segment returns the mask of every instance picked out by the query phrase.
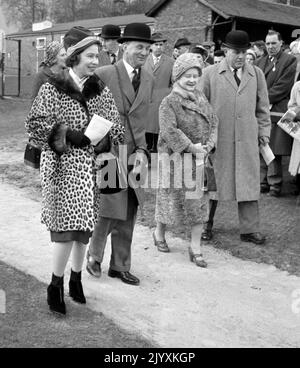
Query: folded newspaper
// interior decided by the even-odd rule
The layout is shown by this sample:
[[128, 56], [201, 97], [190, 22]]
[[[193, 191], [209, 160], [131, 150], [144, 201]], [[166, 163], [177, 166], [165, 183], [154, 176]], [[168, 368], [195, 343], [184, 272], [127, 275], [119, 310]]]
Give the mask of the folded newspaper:
[[275, 159], [275, 157], [269, 145], [268, 144], [264, 146], [260, 146], [260, 152], [262, 156], [265, 161], [267, 166], [269, 166], [271, 162]]
[[282, 116], [282, 117], [278, 123], [277, 124], [277, 125], [292, 137], [297, 140], [300, 141], [300, 122], [296, 121], [294, 121], [294, 119], [296, 115], [293, 111], [289, 110]]
[[85, 132], [85, 135], [91, 140], [91, 144], [95, 146], [96, 145], [103, 139], [113, 126], [113, 123], [96, 114], [94, 114]]

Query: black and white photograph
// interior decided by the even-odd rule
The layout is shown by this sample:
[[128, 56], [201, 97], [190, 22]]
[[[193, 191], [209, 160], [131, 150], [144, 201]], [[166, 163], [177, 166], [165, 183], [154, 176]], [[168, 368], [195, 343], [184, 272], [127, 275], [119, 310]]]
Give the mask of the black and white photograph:
[[300, 0], [0, 0], [0, 349], [98, 349], [98, 364], [130, 366], [200, 365], [203, 361], [202, 349], [269, 349], [300, 348]]

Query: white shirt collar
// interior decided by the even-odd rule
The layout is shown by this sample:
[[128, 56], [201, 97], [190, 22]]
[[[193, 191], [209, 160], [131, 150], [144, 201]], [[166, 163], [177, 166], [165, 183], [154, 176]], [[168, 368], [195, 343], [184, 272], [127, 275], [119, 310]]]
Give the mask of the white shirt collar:
[[123, 59], [124, 64], [129, 77], [132, 82], [132, 80], [134, 75], [133, 72], [135, 68], [134, 69], [131, 65], [127, 63], [125, 59]]
[[79, 78], [77, 74], [74, 72], [72, 68], [69, 68], [69, 73], [72, 78], [77, 86], [78, 86], [79, 90], [82, 91], [84, 87], [84, 85], [86, 81], [89, 77]]
[[112, 53], [110, 53], [108, 52], [109, 57], [113, 57], [112, 56], [113, 53], [116, 57], [117, 58], [118, 58], [119, 50], [119, 48], [116, 52]]
[[[240, 69], [237, 69], [237, 76], [241, 81], [242, 77], [242, 72], [243, 72], [242, 68], [238, 68]], [[230, 66], [230, 70], [231, 70], [233, 74], [235, 69]]]
[[158, 57], [156, 57], [153, 53], [152, 55], [154, 63], [157, 61], [157, 63], [160, 61], [161, 55]]

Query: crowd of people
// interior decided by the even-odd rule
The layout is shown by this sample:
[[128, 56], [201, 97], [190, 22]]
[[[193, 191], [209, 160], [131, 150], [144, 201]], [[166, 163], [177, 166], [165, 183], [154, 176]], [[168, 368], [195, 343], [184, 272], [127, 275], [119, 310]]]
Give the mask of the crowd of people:
[[[279, 33], [270, 30], [265, 39], [251, 44], [247, 32], [236, 30], [229, 32], [218, 51], [212, 41], [194, 45], [186, 38], [177, 39], [171, 56], [166, 55], [167, 39], [159, 32], [152, 34], [147, 24], [131, 23], [125, 27], [123, 34], [117, 25], [105, 24], [98, 38], [89, 30], [79, 26], [71, 28], [64, 37], [64, 43], [51, 42], [46, 49], [46, 57], [34, 82], [32, 107], [24, 125], [31, 140], [42, 149], [40, 171], [43, 199], [42, 222], [48, 228], [53, 246], [53, 275], [47, 290], [47, 300], [51, 311], [66, 315], [64, 296], [64, 275], [67, 263], [72, 253], [69, 295], [78, 303], [86, 303], [81, 277], [85, 255], [87, 259], [86, 270], [94, 277], [101, 278], [103, 257], [108, 237], [111, 234], [111, 256], [108, 275], [130, 285], [140, 285], [140, 279], [131, 273], [131, 248], [138, 207], [142, 207], [145, 200], [144, 185], [149, 165], [157, 165], [158, 182], [155, 213], [156, 226], [151, 239], [159, 252], [169, 253], [172, 249], [165, 236], [167, 227], [185, 223], [190, 229], [189, 260], [202, 269], [208, 266], [201, 244], [213, 238], [213, 224], [218, 201], [236, 201], [238, 206], [241, 241], [262, 245], [267, 241], [260, 230], [259, 211], [260, 192], [275, 197], [280, 196], [283, 182], [282, 156], [291, 156], [290, 171], [299, 185], [300, 161], [300, 143], [281, 130], [276, 124], [288, 108], [294, 119], [300, 118], [299, 81], [296, 85], [297, 58], [283, 49], [283, 42]], [[111, 122], [110, 131], [96, 143], [86, 131], [94, 116], [99, 116]], [[268, 167], [259, 152], [269, 144], [276, 157]], [[114, 186], [102, 189], [103, 170], [116, 177]], [[140, 185], [120, 185], [123, 170], [128, 178], [133, 176]], [[124, 152], [125, 147], [126, 164], [121, 166], [119, 158]], [[113, 166], [107, 157], [113, 157]]]

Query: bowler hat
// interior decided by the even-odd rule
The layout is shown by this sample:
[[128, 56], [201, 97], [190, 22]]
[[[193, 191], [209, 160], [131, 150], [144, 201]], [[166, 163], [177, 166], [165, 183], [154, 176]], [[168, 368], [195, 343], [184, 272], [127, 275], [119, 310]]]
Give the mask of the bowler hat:
[[201, 45], [196, 45], [192, 47], [191, 46], [190, 53], [197, 54], [199, 54], [204, 57], [207, 58], [208, 54], [208, 50], [204, 47]]
[[174, 46], [174, 48], [178, 48], [182, 46], [187, 46], [191, 45], [191, 42], [186, 38], [181, 38], [177, 40]]
[[[80, 26], [76, 26], [72, 28], [65, 34], [65, 35], [63, 40], [66, 51], [69, 47], [75, 45], [82, 40], [88, 37], [92, 37], [94, 36], [93, 32], [86, 28]], [[91, 44], [98, 42], [95, 40], [93, 43], [91, 40]]]
[[101, 38], [106, 39], [116, 39], [120, 38], [121, 34], [121, 30], [119, 26], [110, 24], [108, 24], [103, 26], [100, 34], [99, 35]]
[[166, 42], [167, 40], [167, 39], [163, 37], [162, 33], [158, 32], [154, 32], [156, 33], [153, 33], [152, 38], [154, 42]]
[[119, 43], [123, 43], [129, 41], [137, 41], [146, 42], [151, 44], [155, 42], [151, 37], [151, 30], [149, 26], [143, 23], [131, 23], [126, 26], [122, 37], [118, 39]]
[[243, 50], [247, 50], [250, 46], [250, 41], [247, 32], [239, 30], [233, 30], [226, 35], [224, 46], [229, 48], [232, 49]]

